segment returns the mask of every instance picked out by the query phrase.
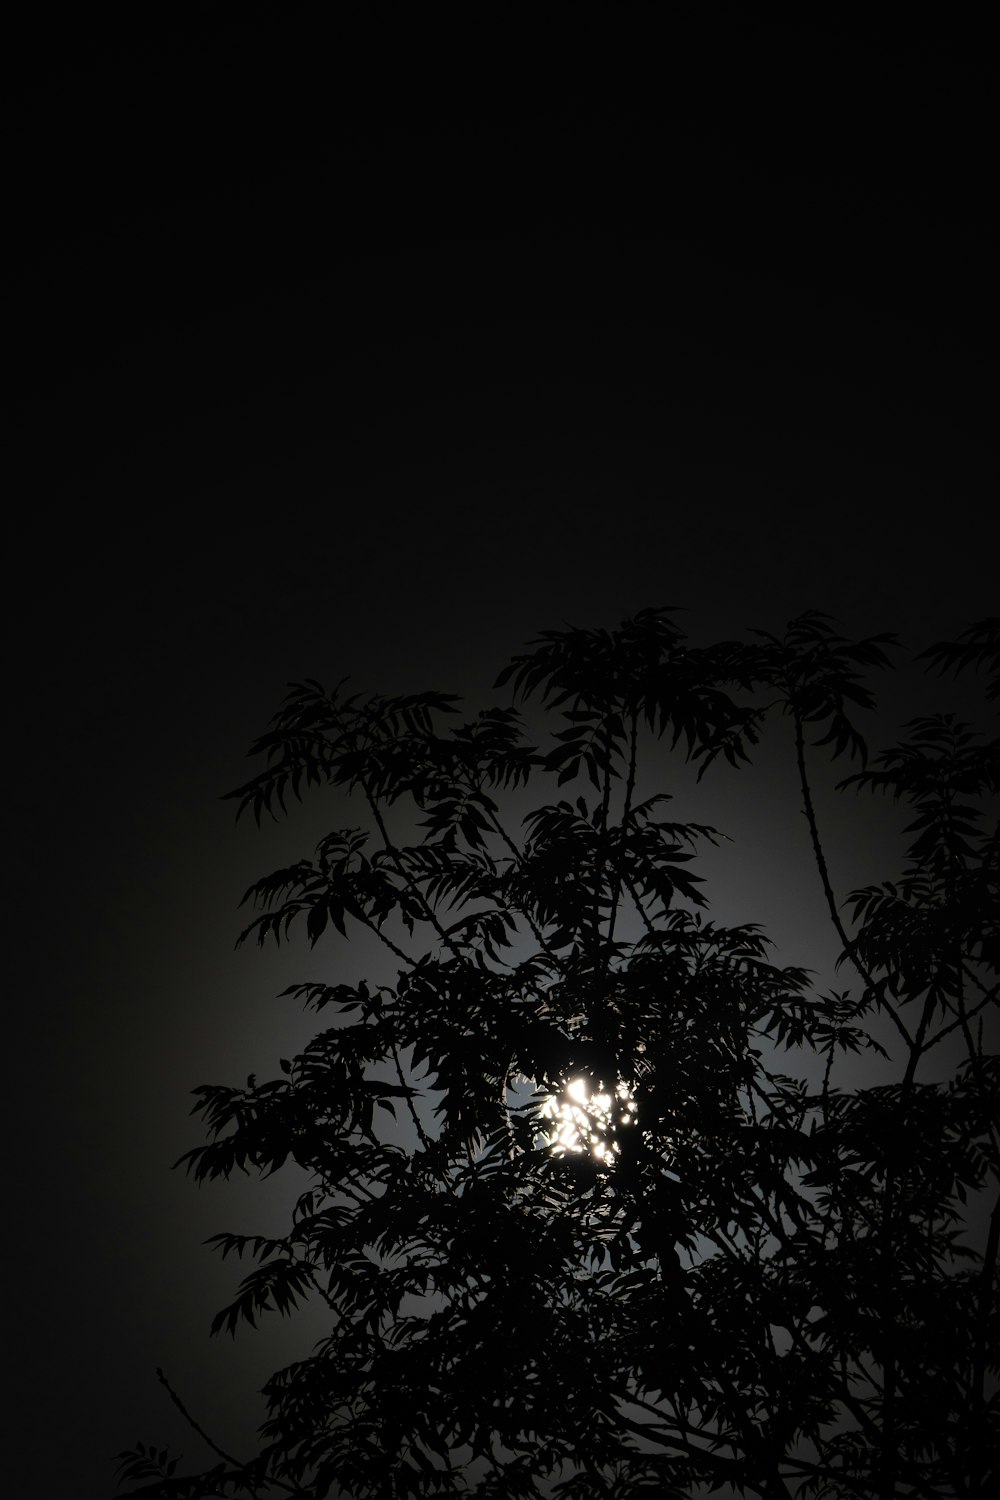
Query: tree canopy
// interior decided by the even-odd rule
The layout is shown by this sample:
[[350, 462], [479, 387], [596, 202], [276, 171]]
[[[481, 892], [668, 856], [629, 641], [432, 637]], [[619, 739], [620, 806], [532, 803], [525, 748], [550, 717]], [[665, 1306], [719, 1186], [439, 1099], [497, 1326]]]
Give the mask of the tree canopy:
[[[499, 674], [505, 700], [465, 720], [452, 694], [366, 695], [310, 680], [296, 684], [253, 750], [264, 766], [231, 796], [258, 821], [327, 786], [358, 810], [356, 822], [324, 834], [311, 856], [258, 880], [245, 896], [256, 912], [242, 937], [279, 943], [300, 934], [326, 949], [366, 928], [390, 951], [395, 982], [338, 983], [335, 971], [288, 989], [328, 1024], [270, 1080], [195, 1090], [208, 1138], [180, 1159], [199, 1181], [296, 1164], [310, 1176], [283, 1237], [218, 1234], [216, 1247], [256, 1261], [212, 1330], [234, 1334], [266, 1313], [325, 1303], [328, 1330], [310, 1355], [269, 1379], [259, 1453], [182, 1477], [167, 1452], [142, 1444], [120, 1456], [122, 1480], [152, 1498], [285, 1495], [380, 1500], [468, 1493], [483, 1497], [737, 1494], [764, 1497], [978, 1497], [1000, 1479], [997, 1375], [998, 1053], [990, 1050], [1000, 967], [998, 742], [949, 713], [912, 719], [901, 742], [870, 757], [858, 720], [875, 703], [866, 677], [889, 666], [894, 637], [849, 640], [818, 612], [795, 619], [784, 633], [696, 646], [668, 609], [647, 609], [615, 629], [547, 630]], [[807, 969], [781, 965], [759, 927], [714, 922], [697, 860], [722, 835], [707, 824], [671, 821], [669, 781], [647, 794], [644, 762], [746, 765], [777, 715], [790, 721], [802, 813], [840, 951], [841, 989], [821, 991]], [[893, 878], [837, 898], [829, 873], [808, 769], [817, 749], [845, 764], [844, 794], [886, 793], [905, 805], [907, 847]], [[931, 669], [988, 672], [990, 698], [1000, 694], [1000, 621], [988, 620], [922, 653]], [[879, 1056], [885, 1081], [861, 1086], [851, 1069], [861, 1051]], [[962, 1054], [944, 1082], [927, 1075], [946, 1042]]]

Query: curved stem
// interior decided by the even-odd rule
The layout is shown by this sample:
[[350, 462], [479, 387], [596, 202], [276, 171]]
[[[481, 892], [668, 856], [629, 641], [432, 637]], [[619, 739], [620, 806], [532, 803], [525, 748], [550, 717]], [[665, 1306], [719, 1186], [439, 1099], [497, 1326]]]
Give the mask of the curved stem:
[[[540, 948], [558, 969], [562, 971], [564, 966], [558, 956], [551, 948], [530, 912], [522, 908], [517, 908], [525, 918]], [[488, 812], [488, 818], [491, 825], [510, 851], [519, 866], [524, 866], [525, 857], [503, 827], [494, 813]]]
[[359, 781], [375, 821], [385, 849], [389, 853], [397, 874], [403, 881], [410, 893], [423, 909], [426, 918], [434, 928], [443, 943], [461, 963], [463, 955], [450, 939], [441, 924], [433, 908], [402, 866], [398, 850], [391, 838], [377, 803], [369, 788], [367, 781], [359, 776]]
[[[179, 1396], [170, 1383], [161, 1367], [157, 1367], [156, 1372], [159, 1381], [166, 1389], [171, 1400], [191, 1427], [217, 1455], [238, 1470], [247, 1471], [250, 1467], [222, 1449], [201, 1426], [188, 1410]], [[266, 1476], [264, 1482], [278, 1487], [290, 1495], [305, 1500], [306, 1492], [274, 1476]], [[258, 1493], [258, 1483], [248, 1477], [246, 1485], [255, 1497]]]
[[[629, 764], [621, 824], [622, 833], [626, 830], [631, 812], [631, 804], [635, 786], [637, 753], [637, 710], [633, 707], [630, 718], [630, 741]], [[612, 898], [606, 947], [607, 961], [610, 961], [610, 957], [622, 888], [622, 876], [616, 861], [616, 877], [614, 893]]]
[[157, 1378], [167, 1391], [171, 1400], [181, 1413], [190, 1426], [217, 1455], [238, 1469], [244, 1469], [248, 1466], [222, 1449], [201, 1426], [187, 1409], [177, 1393], [170, 1384], [162, 1368], [157, 1366], [156, 1371]]
[[[849, 938], [840, 917], [829, 876], [826, 860], [820, 841], [816, 816], [806, 769], [804, 734], [801, 715], [793, 700], [792, 707], [795, 729], [796, 757], [805, 818], [808, 824], [814, 855], [832, 923], [843, 945], [845, 954], [849, 958], [868, 988], [874, 992], [874, 980], [870, 972], [857, 956], [855, 941]], [[883, 1001], [882, 1006], [910, 1049], [914, 1045], [906, 1027], [893, 1008]]]

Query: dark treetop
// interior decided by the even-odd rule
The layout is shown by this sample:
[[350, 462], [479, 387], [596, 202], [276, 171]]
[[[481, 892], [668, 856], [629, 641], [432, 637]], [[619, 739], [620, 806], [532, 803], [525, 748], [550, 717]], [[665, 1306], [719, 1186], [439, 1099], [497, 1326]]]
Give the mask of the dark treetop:
[[[997, 1479], [997, 1055], [988, 1046], [1000, 964], [996, 746], [949, 714], [912, 720], [905, 740], [869, 762], [856, 711], [873, 706], [862, 672], [887, 666], [888, 635], [851, 643], [817, 613], [794, 620], [784, 635], [695, 647], [662, 608], [643, 611], [616, 630], [549, 630], [499, 676], [521, 700], [536, 699], [537, 745], [516, 706], [490, 707], [463, 723], [449, 694], [367, 697], [310, 681], [297, 685], [254, 748], [267, 765], [234, 795], [259, 818], [325, 786], [359, 803], [363, 824], [335, 828], [302, 860], [251, 887], [257, 942], [369, 929], [391, 953], [394, 983], [301, 983], [292, 990], [331, 1022], [270, 1081], [196, 1089], [210, 1139], [181, 1158], [199, 1180], [297, 1163], [310, 1177], [283, 1238], [218, 1234], [217, 1246], [257, 1262], [213, 1327], [231, 1333], [266, 1312], [325, 1302], [329, 1328], [311, 1356], [272, 1376], [260, 1452], [182, 1479], [166, 1453], [144, 1445], [120, 1456], [122, 1477], [152, 1497], [280, 1494], [370, 1500], [471, 1492], [481, 1497], [691, 1495], [700, 1487], [755, 1496], [981, 1496]], [[805, 969], [774, 966], [760, 930], [713, 923], [693, 863], [716, 830], [668, 818], [670, 796], [648, 778], [663, 776], [663, 741], [704, 775], [718, 759], [744, 764], [777, 714], [787, 717], [815, 861], [841, 948], [842, 990], [818, 994]], [[890, 793], [907, 805], [909, 846], [896, 878], [834, 900], [807, 769], [809, 743], [860, 765], [840, 786]], [[924, 654], [939, 669], [988, 668], [997, 697], [1000, 623], [992, 620]], [[881, 1059], [878, 1084], [845, 1087], [844, 1058], [866, 1051]], [[924, 1081], [948, 1043], [961, 1057], [947, 1082]]]

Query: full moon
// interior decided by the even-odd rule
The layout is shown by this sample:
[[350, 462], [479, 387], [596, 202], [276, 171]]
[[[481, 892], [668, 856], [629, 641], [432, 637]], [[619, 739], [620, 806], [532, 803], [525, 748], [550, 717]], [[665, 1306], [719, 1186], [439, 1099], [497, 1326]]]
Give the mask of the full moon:
[[550, 1124], [544, 1138], [555, 1155], [591, 1153], [598, 1161], [610, 1162], [620, 1149], [616, 1134], [618, 1128], [634, 1124], [636, 1119], [636, 1107], [627, 1083], [619, 1082], [613, 1094], [602, 1089], [592, 1093], [590, 1080], [581, 1076], [569, 1081], [561, 1093], [552, 1095], [543, 1102], [540, 1111], [541, 1117]]

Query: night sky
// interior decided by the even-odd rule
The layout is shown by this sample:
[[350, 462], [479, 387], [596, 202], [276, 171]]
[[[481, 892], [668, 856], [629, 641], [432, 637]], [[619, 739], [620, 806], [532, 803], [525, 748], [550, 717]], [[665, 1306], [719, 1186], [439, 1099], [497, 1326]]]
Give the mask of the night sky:
[[[8, 1375], [6, 1482], [86, 1500], [113, 1492], [111, 1456], [137, 1440], [171, 1442], [196, 1465], [209, 1459], [155, 1383], [159, 1364], [220, 1442], [250, 1452], [261, 1381], [319, 1336], [307, 1319], [224, 1342], [206, 1336], [240, 1271], [200, 1245], [215, 1230], [277, 1227], [298, 1186], [291, 1178], [197, 1189], [169, 1165], [202, 1136], [187, 1114], [195, 1084], [270, 1073], [311, 1035], [307, 1018], [274, 995], [295, 979], [365, 972], [366, 952], [234, 949], [248, 882], [325, 832], [308, 806], [282, 830], [257, 834], [220, 796], [248, 776], [245, 752], [293, 679], [311, 676], [387, 693], [433, 687], [482, 697], [508, 656], [543, 627], [613, 624], [647, 605], [683, 605], [691, 634], [706, 642], [824, 608], [854, 634], [893, 629], [915, 650], [996, 610], [995, 309], [987, 228], [990, 80], [976, 35], [780, 28], [726, 12], [655, 39], [631, 18], [549, 37], [495, 14], [431, 33], [321, 19], [325, 6], [193, 10], [198, 19], [40, 26], [15, 38], [16, 114], [9, 185], [16, 441], [26, 460], [8, 497], [6, 790], [8, 1029]], [[787, 963], [833, 954], [782, 747], [743, 779], [724, 771], [695, 815], [739, 834], [733, 864], [718, 867], [721, 918], [766, 921]], [[893, 875], [890, 811], [874, 808], [830, 833], [839, 886]], [[884, 739], [922, 708], [976, 705], [973, 689], [924, 693], [909, 676], [888, 695]]]

